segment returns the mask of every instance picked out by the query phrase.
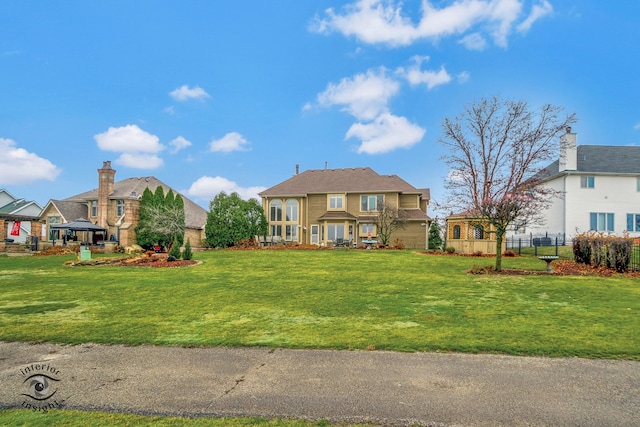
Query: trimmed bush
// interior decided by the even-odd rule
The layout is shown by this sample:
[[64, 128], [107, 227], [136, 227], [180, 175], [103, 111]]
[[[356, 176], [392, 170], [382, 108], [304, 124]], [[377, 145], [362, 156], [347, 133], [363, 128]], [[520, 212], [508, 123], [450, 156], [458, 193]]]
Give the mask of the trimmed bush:
[[177, 238], [174, 238], [174, 240], [171, 246], [171, 248], [168, 255], [168, 261], [176, 260], [180, 259], [181, 256], [180, 245]]
[[185, 260], [191, 260], [193, 255], [190, 243], [190, 239], [188, 239], [185, 245], [185, 247], [182, 253], [182, 259]]
[[455, 248], [451, 246], [449, 246], [445, 248], [445, 251], [450, 254], [455, 253]]
[[607, 267], [615, 270], [616, 272], [623, 273], [628, 272], [633, 248], [632, 240], [621, 238], [622, 239], [617, 239], [610, 242], [607, 253]]
[[633, 240], [627, 237], [606, 236], [601, 233], [585, 233], [575, 237], [573, 243], [573, 248], [574, 258], [577, 263], [592, 265], [597, 268], [600, 267], [605, 267], [621, 273], [627, 272], [629, 268], [633, 246]]

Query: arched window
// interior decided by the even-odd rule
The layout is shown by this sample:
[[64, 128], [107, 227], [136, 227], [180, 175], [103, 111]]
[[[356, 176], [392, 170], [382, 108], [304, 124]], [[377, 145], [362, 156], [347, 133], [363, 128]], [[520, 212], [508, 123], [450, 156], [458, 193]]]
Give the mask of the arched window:
[[474, 239], [479, 240], [485, 239], [484, 238], [484, 230], [481, 224], [474, 227]]
[[270, 205], [270, 219], [268, 220], [276, 222], [278, 221], [282, 221], [282, 202], [279, 200], [273, 200]]
[[286, 221], [293, 222], [297, 222], [298, 220], [298, 202], [295, 200], [289, 199], [291, 200], [287, 200], [286, 205]]
[[460, 239], [461, 231], [461, 229], [459, 225], [455, 225], [453, 228], [453, 239]]

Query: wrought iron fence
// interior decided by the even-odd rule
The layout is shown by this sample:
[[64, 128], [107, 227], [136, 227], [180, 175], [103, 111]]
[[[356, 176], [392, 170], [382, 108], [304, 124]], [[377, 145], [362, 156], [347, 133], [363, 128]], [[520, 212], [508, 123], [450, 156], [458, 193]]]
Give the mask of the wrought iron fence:
[[636, 271], [640, 271], [640, 244], [634, 244], [632, 249], [630, 262], [629, 269], [632, 270]]
[[[565, 246], [572, 246], [573, 243], [571, 239], [567, 239], [565, 235], [561, 233], [557, 234], [552, 234], [547, 233], [536, 235], [532, 234], [520, 237], [511, 237], [506, 239], [506, 249], [512, 250], [520, 255], [522, 248], [534, 248], [536, 256], [538, 253], [538, 248], [545, 247], [555, 247], [555, 255], [558, 255], [558, 247]], [[634, 243], [630, 257], [629, 270], [640, 271], [640, 243]], [[548, 250], [544, 253], [548, 253], [549, 249]]]
[[533, 247], [533, 248], [555, 246], [557, 251], [557, 246], [567, 246], [572, 245], [572, 241], [567, 239], [565, 233], [550, 234], [552, 233], [536, 234], [531, 233], [527, 236], [514, 236], [506, 239], [506, 249], [514, 250], [520, 253], [521, 249]]

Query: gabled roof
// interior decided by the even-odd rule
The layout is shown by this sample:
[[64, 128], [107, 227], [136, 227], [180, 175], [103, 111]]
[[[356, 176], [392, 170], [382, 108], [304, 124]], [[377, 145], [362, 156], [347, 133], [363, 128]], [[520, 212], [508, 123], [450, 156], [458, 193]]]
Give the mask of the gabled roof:
[[[577, 168], [575, 172], [592, 173], [629, 174], [640, 174], [640, 146], [611, 146], [589, 145], [579, 145], [577, 148]], [[540, 179], [551, 178], [559, 174], [559, 161], [556, 160], [540, 172], [536, 177]]]
[[65, 223], [70, 222], [78, 218], [86, 218], [88, 215], [88, 206], [82, 203], [74, 201], [60, 200], [55, 200], [51, 199], [47, 204], [44, 210], [47, 210], [49, 206], [53, 206], [59, 212], [62, 217], [62, 222]]
[[371, 168], [363, 168], [326, 169], [316, 170], [308, 170], [294, 176], [258, 194], [262, 197], [287, 196], [305, 196], [309, 194], [344, 193], [365, 193], [392, 192], [418, 194], [424, 194], [423, 190], [418, 190], [396, 175], [380, 175]]
[[[152, 177], [134, 177], [121, 180], [114, 183], [113, 191], [109, 196], [110, 200], [123, 199], [134, 197], [139, 198], [147, 187], [153, 192], [160, 185], [166, 194], [170, 188], [177, 196], [178, 192], [156, 178]], [[207, 211], [183, 195], [180, 194], [184, 202], [185, 218], [186, 227], [191, 228], [204, 228], [207, 217]], [[88, 201], [98, 199], [98, 188], [69, 197], [63, 200], [68, 202], [85, 203]], [[84, 215], [70, 217], [73, 219], [87, 215], [86, 209]]]
[[42, 211], [42, 207], [38, 203], [34, 201], [29, 201], [25, 199], [17, 199], [4, 189], [0, 189], [0, 192], [6, 194], [5, 201], [9, 196], [12, 200], [0, 207], [0, 214], [4, 217], [8, 216], [16, 217], [23, 216], [31, 218], [38, 217], [38, 213], [34, 215], [24, 214], [28, 212], [28, 208], [35, 208], [40, 212]]

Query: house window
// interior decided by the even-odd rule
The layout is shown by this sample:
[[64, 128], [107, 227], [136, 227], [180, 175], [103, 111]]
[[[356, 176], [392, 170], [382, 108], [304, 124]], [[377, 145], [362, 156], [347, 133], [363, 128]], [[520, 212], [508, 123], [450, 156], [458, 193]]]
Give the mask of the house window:
[[361, 195], [361, 211], [365, 212], [368, 211], [377, 211], [383, 202], [383, 195]]
[[327, 239], [330, 241], [334, 241], [339, 238], [345, 239], [344, 238], [344, 224], [328, 224], [327, 229]]
[[298, 202], [295, 200], [287, 200], [286, 205], [286, 221], [295, 222], [299, 221], [298, 220]]
[[344, 196], [342, 195], [329, 195], [329, 209], [344, 209]]
[[477, 225], [474, 229], [474, 239], [479, 240], [485, 239], [484, 238], [484, 230], [482, 226], [481, 225]]
[[453, 239], [460, 239], [461, 233], [461, 229], [460, 225], [455, 225], [453, 228]]
[[116, 214], [119, 218], [120, 217], [123, 215], [124, 215], [124, 209], [125, 207], [124, 200], [120, 199], [121, 200], [117, 200], [116, 205]]
[[48, 219], [48, 223], [51, 224], [60, 224], [61, 222], [61, 217], [59, 216], [49, 216]]
[[581, 179], [581, 188], [594, 188], [595, 177], [593, 176], [582, 176]]
[[298, 226], [296, 225], [287, 225], [285, 228], [286, 233], [285, 238], [285, 240], [290, 241], [297, 241], [298, 239], [298, 232], [297, 234]]
[[632, 232], [640, 232], [640, 214], [627, 214], [627, 231]]
[[273, 236], [282, 236], [282, 225], [271, 225], [271, 231], [270, 235]]
[[361, 224], [361, 235], [365, 235], [367, 236], [371, 235], [375, 235], [374, 229], [375, 225], [370, 223], [365, 223]]
[[94, 201], [91, 201], [91, 216], [93, 217], [97, 217], [98, 215], [98, 203], [96, 200], [92, 200]]
[[637, 191], [639, 191], [640, 193], [640, 177], [638, 177], [637, 180]]
[[599, 231], [603, 231], [614, 232], [614, 213], [596, 213], [592, 212], [590, 215], [590, 230]]
[[282, 221], [282, 202], [279, 200], [275, 200], [271, 202], [270, 207], [270, 221]]

